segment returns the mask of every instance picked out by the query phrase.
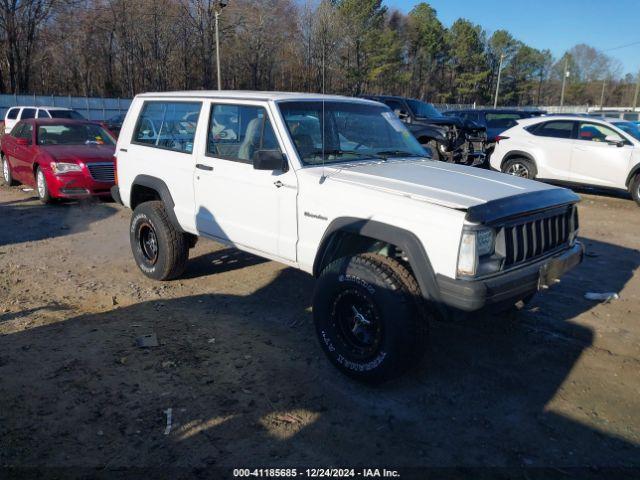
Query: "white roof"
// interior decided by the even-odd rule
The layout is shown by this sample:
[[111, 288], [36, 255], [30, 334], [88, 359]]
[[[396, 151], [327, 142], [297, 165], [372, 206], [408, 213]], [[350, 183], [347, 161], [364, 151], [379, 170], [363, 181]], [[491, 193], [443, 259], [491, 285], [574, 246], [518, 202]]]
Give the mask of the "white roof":
[[546, 116], [534, 117], [518, 120], [518, 125], [528, 126], [534, 124], [552, 121], [579, 121], [594, 122], [609, 123], [622, 121], [621, 119], [615, 118], [607, 118], [586, 116], [570, 115], [553, 115], [551, 116]]
[[36, 109], [55, 110], [71, 110], [70, 108], [64, 107], [43, 106], [41, 105], [37, 106], [27, 105], [19, 105], [17, 106], [13, 106], [8, 108], [8, 109], [15, 108], [31, 108]]
[[224, 90], [195, 90], [193, 91], [159, 92], [150, 92], [137, 95], [137, 97], [152, 97], [189, 98], [220, 98], [233, 99], [254, 100], [271, 101], [294, 100], [308, 100], [359, 101], [365, 103], [371, 103], [371, 100], [337, 95], [325, 95], [317, 93], [276, 92], [258, 91]]

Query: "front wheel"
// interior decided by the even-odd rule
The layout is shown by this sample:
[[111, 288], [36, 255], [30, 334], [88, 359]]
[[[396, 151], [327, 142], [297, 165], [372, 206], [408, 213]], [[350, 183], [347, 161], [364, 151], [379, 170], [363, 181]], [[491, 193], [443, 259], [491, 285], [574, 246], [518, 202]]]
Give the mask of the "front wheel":
[[313, 311], [315, 327], [323, 350], [331, 362], [343, 373], [358, 380], [375, 383], [398, 376], [417, 364], [424, 352], [427, 332], [427, 316], [419, 288], [413, 275], [399, 263], [389, 258], [374, 254], [363, 254], [336, 260], [325, 268], [317, 281], [313, 301]]
[[45, 204], [49, 204], [53, 203], [53, 197], [51, 196], [49, 188], [47, 183], [46, 176], [39, 166], [36, 171], [36, 183], [38, 196], [41, 202]]
[[632, 197], [639, 206], [640, 204], [640, 173], [638, 173], [630, 183], [629, 189]]
[[5, 183], [5, 184], [9, 186], [13, 186], [17, 184], [18, 183], [14, 181], [9, 163], [7, 159], [6, 159], [3, 154], [2, 159], [3, 178]]
[[186, 234], [178, 230], [171, 222], [164, 208], [164, 204], [160, 201], [150, 201], [138, 205], [134, 210], [130, 226], [130, 241], [134, 258], [141, 271], [150, 278], [157, 280], [170, 280], [178, 277], [184, 272], [189, 252], [189, 242]]
[[502, 168], [502, 172], [508, 174], [519, 177], [529, 179], [535, 179], [537, 175], [537, 171], [535, 166], [533, 162], [528, 159], [524, 158], [514, 158], [506, 161]]

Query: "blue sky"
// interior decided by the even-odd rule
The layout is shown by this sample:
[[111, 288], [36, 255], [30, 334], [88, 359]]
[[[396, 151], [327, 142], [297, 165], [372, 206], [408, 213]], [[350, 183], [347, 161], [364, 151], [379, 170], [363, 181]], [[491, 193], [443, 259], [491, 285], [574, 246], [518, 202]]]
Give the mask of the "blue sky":
[[[435, 0], [427, 1], [437, 11], [439, 19], [448, 27], [457, 19], [462, 17], [481, 25], [489, 34], [498, 29], [506, 29], [515, 37], [533, 47], [541, 49], [550, 49], [555, 57], [560, 57], [564, 51], [579, 43], [586, 43], [602, 51], [632, 43], [636, 45], [605, 52], [623, 63], [623, 72], [636, 74], [640, 69], [640, 0]], [[420, 0], [384, 0], [387, 6], [407, 13]]]

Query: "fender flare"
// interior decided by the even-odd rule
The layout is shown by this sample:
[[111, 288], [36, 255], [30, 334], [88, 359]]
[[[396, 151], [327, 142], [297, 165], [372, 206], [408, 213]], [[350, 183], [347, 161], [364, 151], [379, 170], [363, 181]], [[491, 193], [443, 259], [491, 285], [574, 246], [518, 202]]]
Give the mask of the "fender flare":
[[518, 150], [512, 150], [505, 154], [501, 162], [500, 167], [501, 172], [505, 162], [515, 157], [523, 157], [533, 162], [537, 169], [537, 164], [535, 160], [532, 155], [526, 152]]
[[640, 163], [637, 163], [631, 170], [626, 180], [625, 185], [628, 189], [629, 188], [632, 180], [636, 175], [636, 174], [640, 174]]
[[431, 140], [435, 140], [442, 143], [447, 141], [446, 135], [443, 134], [439, 129], [420, 126], [420, 128], [416, 128], [415, 130], [411, 130], [414, 137], [420, 141], [419, 139], [423, 138], [427, 138]]
[[313, 277], [318, 277], [324, 265], [326, 252], [333, 234], [343, 231], [359, 235], [392, 244], [401, 249], [407, 256], [424, 298], [437, 304], [441, 304], [440, 292], [432, 266], [422, 243], [412, 232], [404, 229], [372, 220], [350, 217], [340, 217], [333, 220], [326, 229], [317, 252], [313, 267]]
[[169, 218], [172, 223], [180, 232], [184, 232], [178, 221], [174, 210], [175, 206], [172, 196], [168, 187], [164, 181], [156, 177], [140, 174], [135, 177], [131, 185], [130, 194], [129, 205], [133, 205], [132, 200], [132, 196], [135, 186], [138, 185], [146, 187], [154, 190], [159, 194], [161, 199], [165, 206], [165, 209]]

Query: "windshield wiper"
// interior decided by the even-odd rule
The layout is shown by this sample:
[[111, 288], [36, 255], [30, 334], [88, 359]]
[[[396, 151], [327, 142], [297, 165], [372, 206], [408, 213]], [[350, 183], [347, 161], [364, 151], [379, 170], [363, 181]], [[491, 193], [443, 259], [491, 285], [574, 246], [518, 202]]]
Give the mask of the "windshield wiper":
[[375, 152], [377, 155], [386, 160], [386, 159], [394, 157], [423, 157], [420, 155], [415, 153], [399, 150], [390, 150], [386, 151]]
[[347, 151], [336, 149], [332, 149], [326, 150], [316, 149], [312, 154], [319, 156], [323, 154], [326, 155], [342, 156], [347, 155], [353, 155], [362, 158], [379, 159], [386, 160], [386, 158], [382, 156], [378, 156], [377, 154], [356, 152], [357, 151]]

